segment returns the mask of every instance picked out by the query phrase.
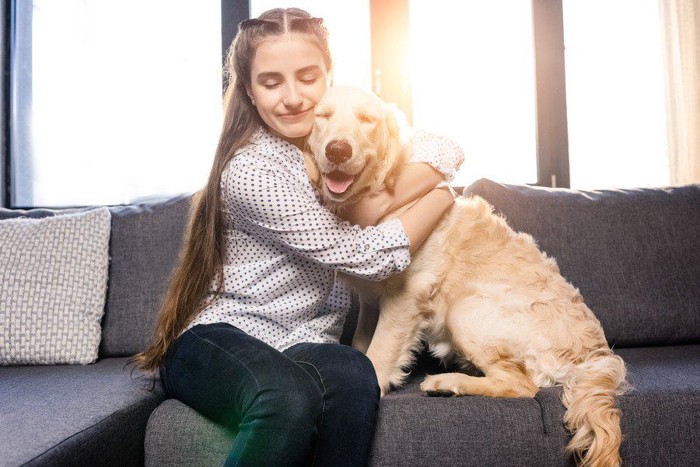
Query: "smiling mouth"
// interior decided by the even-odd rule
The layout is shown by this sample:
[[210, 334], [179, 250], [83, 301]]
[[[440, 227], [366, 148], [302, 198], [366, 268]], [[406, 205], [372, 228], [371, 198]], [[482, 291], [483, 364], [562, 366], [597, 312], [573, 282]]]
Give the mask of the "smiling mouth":
[[289, 119], [295, 119], [307, 114], [311, 109], [307, 109], [305, 110], [300, 112], [294, 113], [280, 114], [279, 117]]
[[323, 174], [323, 176], [326, 186], [332, 193], [337, 194], [341, 194], [345, 193], [355, 180], [357, 174], [353, 175], [347, 174], [341, 171], [336, 170], [332, 172]]

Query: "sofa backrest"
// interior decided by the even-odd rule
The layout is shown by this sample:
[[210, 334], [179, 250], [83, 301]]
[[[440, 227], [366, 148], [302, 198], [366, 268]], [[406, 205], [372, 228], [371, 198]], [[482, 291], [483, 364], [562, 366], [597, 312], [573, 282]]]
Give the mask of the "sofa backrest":
[[102, 322], [102, 339], [99, 351], [99, 357], [112, 357], [132, 355], [145, 349], [151, 341], [159, 309], [172, 272], [177, 263], [187, 223], [192, 195], [180, 195], [162, 201], [111, 207], [112, 225], [110, 244], [110, 266], [105, 315]]
[[593, 191], [583, 191], [500, 184], [482, 178], [465, 189], [464, 194], [478, 195], [490, 202], [515, 230], [531, 234], [543, 251], [556, 260], [564, 277], [580, 290], [585, 301], [602, 323], [609, 343], [618, 347], [691, 343], [700, 343], [700, 185], [651, 189], [628, 189]]
[[[489, 201], [514, 229], [531, 234], [543, 251], [556, 260], [564, 277], [580, 290], [586, 302], [603, 324], [608, 342], [618, 347], [691, 343], [700, 343], [700, 193], [700, 185], [657, 189], [582, 191], [500, 184], [483, 179], [466, 188], [465, 193], [478, 195]], [[192, 194], [110, 208], [112, 219], [109, 278], [99, 357], [129, 356], [143, 350], [151, 340], [161, 300], [182, 246]], [[42, 217], [92, 208], [66, 209], [36, 209], [27, 211], [0, 209], [0, 219], [21, 216]]]
[[[192, 194], [184, 194], [178, 196], [157, 198], [128, 205], [109, 206], [111, 214], [111, 231], [109, 247], [109, 275], [105, 313], [101, 322], [102, 334], [99, 350], [99, 358], [130, 356], [145, 349], [151, 341], [161, 301], [173, 269], [177, 262], [187, 223]], [[41, 218], [96, 208], [91, 206], [82, 208], [17, 210], [0, 208], [0, 220], [17, 217]]]

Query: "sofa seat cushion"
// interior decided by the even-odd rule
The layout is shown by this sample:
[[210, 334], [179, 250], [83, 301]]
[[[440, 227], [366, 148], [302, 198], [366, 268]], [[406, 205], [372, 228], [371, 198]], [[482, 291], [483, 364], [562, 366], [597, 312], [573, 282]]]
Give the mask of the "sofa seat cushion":
[[235, 434], [221, 425], [209, 419], [192, 408], [176, 399], [167, 399], [154, 410], [148, 421], [145, 440], [145, 467], [156, 467], [164, 465], [199, 466], [206, 466], [223, 465], [232, 446]]
[[[559, 454], [568, 441], [563, 424], [564, 407], [561, 402], [562, 390], [560, 386], [541, 389], [534, 399], [497, 399], [478, 396], [442, 399], [423, 396], [418, 388], [425, 375], [440, 372], [435, 364], [423, 357], [420, 370], [413, 374], [405, 387], [388, 395], [381, 403], [372, 456], [372, 465], [409, 465], [428, 464], [438, 459], [440, 464], [472, 465], [573, 465], [572, 461]], [[626, 362], [633, 390], [618, 399], [622, 414], [621, 425], [624, 439], [621, 449], [624, 464], [638, 466], [675, 465], [693, 465], [700, 456], [700, 446], [695, 439], [700, 430], [700, 345], [617, 349], [616, 351]]]
[[[455, 398], [426, 397], [419, 392], [419, 385], [425, 375], [442, 371], [433, 359], [422, 357], [419, 368], [410, 377], [406, 386], [389, 394], [381, 401], [370, 464], [379, 466], [426, 465], [573, 466], [573, 461], [563, 450], [569, 439], [563, 424], [564, 407], [561, 402], [561, 387], [542, 388], [534, 399], [522, 398], [510, 399], [475, 396]], [[629, 380], [635, 389], [618, 399], [622, 414], [623, 444], [621, 450], [626, 465], [692, 465], [700, 455], [700, 446], [694, 438], [700, 431], [698, 416], [700, 412], [700, 345], [620, 349], [616, 351], [627, 361]], [[148, 423], [145, 448], [146, 465], [184, 464], [221, 465], [230, 449], [234, 434], [177, 400], [168, 399], [153, 412]]]
[[628, 379], [633, 389], [619, 400], [619, 404], [622, 411], [622, 427], [623, 435], [622, 456], [627, 465], [642, 466], [679, 465], [697, 465], [700, 457], [700, 345], [616, 349], [616, 353], [625, 360], [628, 370]]
[[151, 411], [166, 398], [158, 380], [152, 392], [147, 389], [149, 381], [143, 374], [124, 367], [127, 358], [101, 359], [90, 365], [18, 366], [0, 367], [0, 465], [143, 465], [143, 443], [147, 421]]

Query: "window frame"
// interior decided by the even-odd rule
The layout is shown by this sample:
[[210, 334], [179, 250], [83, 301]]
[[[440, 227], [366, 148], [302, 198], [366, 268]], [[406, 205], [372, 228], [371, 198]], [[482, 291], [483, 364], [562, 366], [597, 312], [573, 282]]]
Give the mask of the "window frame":
[[10, 74], [11, 66], [11, 49], [12, 51], [15, 11], [15, 0], [2, 0], [0, 4], [0, 13], [2, 17], [0, 24], [0, 65], [2, 69], [2, 85], [0, 89], [0, 125], [1, 129], [0, 142], [0, 207], [11, 207], [10, 200], [11, 189], [10, 164], [11, 138], [11, 86], [12, 82]]
[[534, 48], [535, 53], [537, 132], [537, 181], [534, 185], [541, 186], [570, 188], [569, 150], [565, 69], [565, 53], [563, 19], [563, 0], [532, 0]]

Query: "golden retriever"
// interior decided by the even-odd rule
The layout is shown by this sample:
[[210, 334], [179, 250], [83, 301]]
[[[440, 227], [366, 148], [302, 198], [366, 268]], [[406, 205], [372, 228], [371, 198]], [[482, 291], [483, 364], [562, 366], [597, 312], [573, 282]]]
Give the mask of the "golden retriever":
[[[423, 339], [434, 356], [445, 361], [470, 362], [484, 373], [483, 378], [460, 373], [446, 373], [427, 376], [419, 388], [428, 395], [479, 395], [497, 397], [534, 397], [540, 387], [563, 384], [563, 402], [567, 409], [564, 421], [573, 436], [567, 448], [586, 466], [611, 466], [620, 464], [619, 447], [621, 442], [620, 415], [615, 396], [627, 390], [625, 362], [608, 347], [601, 324], [584, 302], [578, 290], [562, 277], [555, 261], [539, 250], [531, 235], [513, 231], [482, 197], [459, 197], [413, 257], [409, 268], [379, 283], [343, 276], [357, 292], [363, 304], [353, 345], [365, 351], [374, 365], [383, 396], [393, 386], [401, 385]], [[402, 139], [394, 110], [374, 95], [351, 87], [331, 87], [316, 107], [316, 122], [308, 140], [307, 169], [327, 205], [336, 212], [356, 200], [391, 185], [402, 164], [406, 164], [409, 147]], [[373, 337], [374, 320], [367, 316], [369, 303], [382, 303]]]

